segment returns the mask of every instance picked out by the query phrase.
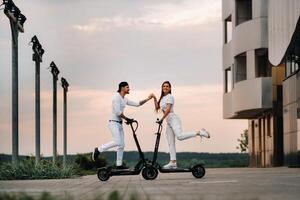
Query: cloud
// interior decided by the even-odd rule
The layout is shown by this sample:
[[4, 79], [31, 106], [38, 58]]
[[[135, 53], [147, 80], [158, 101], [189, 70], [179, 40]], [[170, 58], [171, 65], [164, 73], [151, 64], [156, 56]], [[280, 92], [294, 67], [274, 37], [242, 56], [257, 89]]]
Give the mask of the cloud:
[[[33, 35], [37, 34], [46, 51], [41, 66], [41, 134], [42, 152], [46, 155], [51, 155], [52, 149], [52, 76], [46, 69], [53, 59], [63, 74], [71, 84], [68, 96], [68, 131], [69, 135], [68, 148], [68, 153], [87, 152], [94, 147], [104, 142], [111, 140], [111, 135], [107, 127], [107, 121], [110, 117], [111, 103], [111, 98], [119, 81], [124, 80], [129, 81], [132, 88], [129, 98], [135, 100], [145, 98], [149, 92], [154, 92], [159, 96], [161, 81], [170, 80], [173, 85], [176, 104], [175, 110], [182, 119], [184, 131], [195, 130], [204, 127], [211, 131], [213, 138], [204, 142], [192, 140], [177, 143], [178, 151], [207, 151], [211, 152], [230, 151], [235, 151], [236, 138], [239, 137], [240, 131], [247, 127], [247, 121], [240, 122], [222, 119], [222, 72], [218, 66], [221, 66], [221, 45], [222, 26], [220, 18], [221, 10], [221, 0], [175, 0], [153, 1], [143, 0], [79, 1], [43, 1], [29, 0], [20, 2], [20, 6], [28, 18], [26, 25], [26, 32], [19, 37], [20, 117], [20, 153], [34, 153], [34, 66], [31, 48], [27, 45]], [[11, 147], [11, 62], [11, 40], [8, 20], [4, 18], [0, 22], [6, 25], [0, 31], [0, 46], [8, 51], [0, 51], [1, 78], [0, 83], [0, 152], [10, 153]], [[156, 130], [155, 119], [160, 116], [154, 112], [153, 103], [149, 103], [140, 108], [126, 108], [126, 115], [137, 118], [141, 123], [138, 135], [141, 139], [142, 150], [152, 150], [156, 138], [153, 134]], [[62, 90], [58, 86], [58, 151], [62, 152]], [[130, 130], [126, 126], [126, 150], [132, 150], [136, 149]], [[166, 142], [163, 137], [160, 150], [164, 151], [168, 150]], [[102, 33], [90, 35], [81, 33]]]
[[187, 0], [180, 3], [163, 3], [156, 5], [147, 6], [141, 9], [144, 10], [142, 15], [135, 17], [131, 17], [120, 15], [110, 17], [94, 18], [90, 19], [86, 24], [81, 25], [77, 24], [72, 27], [80, 31], [87, 32], [100, 32], [109, 30], [113, 28], [130, 27], [144, 28], [147, 27], [158, 27], [169, 28], [191, 26], [198, 26], [202, 24], [210, 22], [219, 20], [221, 11], [220, 1], [204, 0], [201, 1], [197, 0]]

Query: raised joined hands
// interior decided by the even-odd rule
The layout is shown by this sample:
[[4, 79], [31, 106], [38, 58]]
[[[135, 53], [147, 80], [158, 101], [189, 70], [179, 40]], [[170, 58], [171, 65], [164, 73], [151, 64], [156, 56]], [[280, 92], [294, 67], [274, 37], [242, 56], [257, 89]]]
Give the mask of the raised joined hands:
[[157, 98], [156, 97], [152, 92], [148, 97], [149, 100], [153, 98]]

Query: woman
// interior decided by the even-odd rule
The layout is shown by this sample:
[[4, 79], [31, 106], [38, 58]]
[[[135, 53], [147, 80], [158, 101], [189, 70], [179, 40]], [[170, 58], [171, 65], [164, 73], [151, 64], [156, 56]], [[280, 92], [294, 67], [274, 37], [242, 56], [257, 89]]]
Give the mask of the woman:
[[165, 81], [162, 85], [162, 88], [161, 95], [158, 101], [154, 94], [153, 96], [156, 112], [160, 109], [163, 111], [163, 115], [161, 119], [160, 118], [161, 123], [165, 118], [167, 123], [166, 135], [169, 147], [170, 155], [170, 162], [162, 168], [169, 169], [177, 168], [176, 158], [175, 137], [179, 140], [183, 140], [191, 138], [198, 136], [203, 137], [210, 138], [210, 134], [204, 129], [203, 128], [199, 131], [185, 132], [182, 131], [182, 127], [180, 118], [174, 113], [174, 98], [171, 93], [171, 84], [169, 81]]

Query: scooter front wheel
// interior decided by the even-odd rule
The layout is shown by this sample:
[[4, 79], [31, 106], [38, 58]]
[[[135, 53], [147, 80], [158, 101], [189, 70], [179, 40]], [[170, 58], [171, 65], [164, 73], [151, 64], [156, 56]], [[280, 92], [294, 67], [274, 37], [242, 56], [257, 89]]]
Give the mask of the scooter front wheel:
[[110, 171], [105, 167], [103, 168], [98, 169], [97, 175], [99, 180], [103, 181], [107, 181], [110, 177]]
[[142, 175], [145, 180], [153, 180], [157, 178], [158, 174], [158, 170], [154, 167], [150, 165], [151, 166], [148, 166], [144, 167], [142, 171]]
[[202, 165], [198, 164], [199, 165], [195, 165], [192, 169], [192, 173], [195, 178], [202, 178], [205, 174], [205, 169]]

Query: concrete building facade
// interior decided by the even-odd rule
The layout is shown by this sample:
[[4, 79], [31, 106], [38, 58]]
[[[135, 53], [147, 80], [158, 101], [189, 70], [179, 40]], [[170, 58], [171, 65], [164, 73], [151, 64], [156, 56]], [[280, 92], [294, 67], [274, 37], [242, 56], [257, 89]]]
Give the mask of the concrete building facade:
[[250, 166], [257, 167], [279, 166], [284, 164], [289, 165], [300, 165], [299, 155], [300, 147], [300, 124], [299, 117], [300, 93], [299, 50], [300, 45], [299, 40], [300, 35], [299, 28], [300, 0], [223, 0], [222, 5], [223, 37], [223, 63], [224, 83], [223, 106], [223, 117], [226, 119], [248, 119]]

